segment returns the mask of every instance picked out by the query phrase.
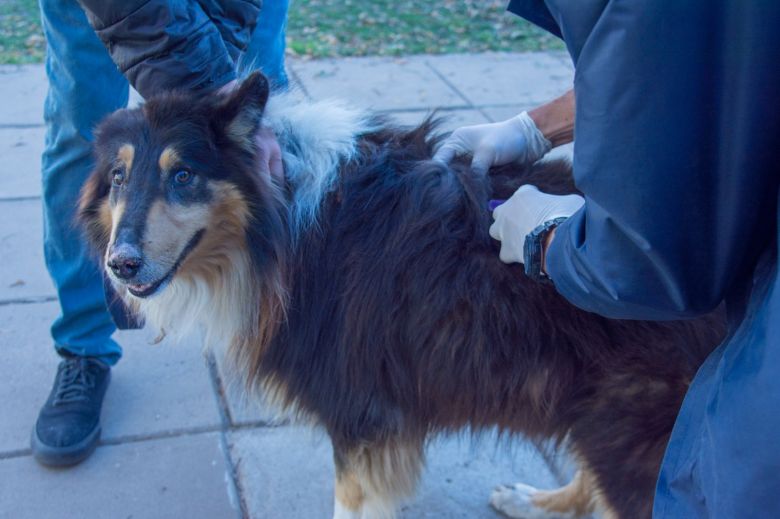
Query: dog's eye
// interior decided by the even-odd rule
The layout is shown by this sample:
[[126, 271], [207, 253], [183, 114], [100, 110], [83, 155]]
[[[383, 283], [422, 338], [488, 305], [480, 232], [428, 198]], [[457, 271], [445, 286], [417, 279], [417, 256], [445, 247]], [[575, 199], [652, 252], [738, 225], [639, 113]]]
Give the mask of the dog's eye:
[[111, 171], [112, 179], [112, 184], [117, 187], [121, 186], [124, 182], [125, 178], [125, 172], [121, 169], [115, 169]]
[[178, 185], [184, 185], [189, 184], [192, 180], [194, 176], [190, 171], [186, 170], [180, 170], [175, 173], [174, 178], [174, 182]]

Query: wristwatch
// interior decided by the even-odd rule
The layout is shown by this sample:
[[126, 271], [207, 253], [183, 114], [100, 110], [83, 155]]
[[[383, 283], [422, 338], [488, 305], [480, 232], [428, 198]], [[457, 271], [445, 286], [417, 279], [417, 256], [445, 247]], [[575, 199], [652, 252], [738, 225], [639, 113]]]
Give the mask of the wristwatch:
[[536, 281], [544, 283], [551, 283], [551, 278], [543, 271], [543, 249], [545, 241], [550, 232], [561, 223], [567, 219], [567, 217], [558, 217], [547, 221], [537, 227], [530, 233], [525, 238], [523, 254], [525, 274], [530, 278]]

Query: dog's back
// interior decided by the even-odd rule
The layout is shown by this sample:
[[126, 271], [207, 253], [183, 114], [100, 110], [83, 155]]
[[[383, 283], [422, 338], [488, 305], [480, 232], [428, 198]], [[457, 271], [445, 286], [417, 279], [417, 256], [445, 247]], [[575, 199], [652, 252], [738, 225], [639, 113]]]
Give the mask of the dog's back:
[[264, 375], [281, 380], [303, 410], [325, 425], [342, 457], [350, 461], [356, 445], [374, 445], [378, 451], [396, 444], [395, 452], [418, 452], [430, 433], [493, 427], [535, 438], [571, 438], [576, 453], [598, 477], [599, 488], [619, 517], [648, 517], [655, 475], [680, 402], [699, 362], [715, 346], [722, 331], [719, 317], [684, 323], [651, 323], [608, 320], [573, 307], [551, 288], [526, 279], [520, 266], [500, 263], [496, 242], [489, 237], [489, 198], [506, 198], [522, 183], [533, 183], [550, 193], [574, 192], [569, 163], [564, 161], [540, 163], [527, 170], [512, 165], [494, 170], [489, 178], [474, 176], [463, 162], [448, 166], [430, 160], [434, 138], [429, 123], [406, 133], [387, 130], [365, 136], [359, 158], [343, 167], [337, 187], [322, 205], [320, 226], [303, 239], [294, 279], [289, 319], [263, 362]]

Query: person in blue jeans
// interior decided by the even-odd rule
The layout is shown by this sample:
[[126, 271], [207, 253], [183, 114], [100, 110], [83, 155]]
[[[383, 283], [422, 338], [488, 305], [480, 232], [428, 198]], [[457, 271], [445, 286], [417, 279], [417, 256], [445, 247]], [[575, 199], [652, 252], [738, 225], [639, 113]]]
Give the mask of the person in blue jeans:
[[110, 379], [110, 369], [122, 356], [121, 346], [111, 338], [116, 328], [131, 328], [136, 324], [124, 314], [123, 307], [111, 297], [98, 262], [93, 258], [74, 220], [80, 190], [92, 168], [91, 144], [93, 128], [104, 116], [127, 105], [130, 84], [144, 97], [172, 88], [197, 90], [216, 95], [236, 80], [240, 66], [263, 70], [275, 88], [285, 88], [288, 83], [284, 68], [285, 32], [288, 0], [247, 1], [241, 0], [158, 1], [40, 0], [43, 28], [47, 42], [46, 71], [50, 83], [44, 111], [47, 130], [42, 165], [44, 216], [44, 249], [47, 268], [56, 286], [62, 312], [50, 328], [56, 351], [62, 357], [51, 392], [38, 417], [32, 435], [31, 448], [37, 460], [48, 465], [70, 465], [82, 461], [94, 450], [100, 435], [101, 404]]

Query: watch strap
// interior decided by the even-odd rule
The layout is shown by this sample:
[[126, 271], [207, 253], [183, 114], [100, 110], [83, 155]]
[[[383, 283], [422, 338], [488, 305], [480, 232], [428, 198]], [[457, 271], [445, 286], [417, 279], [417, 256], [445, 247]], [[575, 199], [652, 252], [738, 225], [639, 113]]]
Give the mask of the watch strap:
[[524, 267], [526, 275], [535, 281], [547, 283], [551, 283], [549, 276], [544, 272], [542, 263], [544, 243], [550, 232], [561, 223], [567, 219], [567, 217], [559, 217], [546, 221], [538, 226], [526, 236], [524, 244]]

